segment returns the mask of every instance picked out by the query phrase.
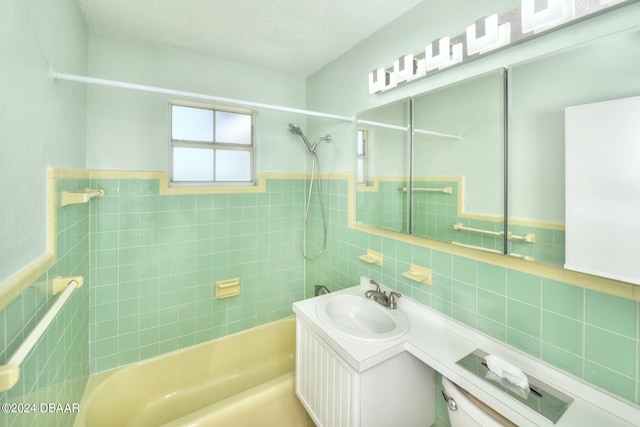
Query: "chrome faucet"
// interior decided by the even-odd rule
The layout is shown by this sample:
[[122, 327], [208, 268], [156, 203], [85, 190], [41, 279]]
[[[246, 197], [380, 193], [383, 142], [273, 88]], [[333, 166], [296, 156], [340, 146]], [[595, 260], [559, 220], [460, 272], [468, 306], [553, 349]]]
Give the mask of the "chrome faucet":
[[385, 291], [381, 290], [379, 283], [372, 279], [370, 283], [376, 286], [376, 290], [372, 289], [365, 292], [365, 297], [369, 299], [373, 298], [374, 301], [382, 305], [387, 308], [392, 310], [397, 308], [397, 304], [396, 299], [401, 297], [400, 293], [391, 290], [388, 296]]

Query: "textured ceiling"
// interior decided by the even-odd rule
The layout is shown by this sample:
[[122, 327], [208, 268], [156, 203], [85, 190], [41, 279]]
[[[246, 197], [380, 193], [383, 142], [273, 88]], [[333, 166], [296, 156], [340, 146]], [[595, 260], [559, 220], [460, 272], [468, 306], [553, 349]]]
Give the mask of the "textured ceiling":
[[311, 74], [419, 3], [419, 0], [163, 0], [77, 0], [90, 30], [115, 34], [156, 45], [186, 50], [274, 70], [305, 76]]

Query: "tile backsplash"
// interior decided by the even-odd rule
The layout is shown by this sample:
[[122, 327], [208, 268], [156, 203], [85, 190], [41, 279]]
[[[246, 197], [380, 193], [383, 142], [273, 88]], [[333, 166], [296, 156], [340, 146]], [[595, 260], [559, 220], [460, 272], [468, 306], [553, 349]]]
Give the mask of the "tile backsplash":
[[[417, 236], [444, 242], [456, 242], [466, 245], [478, 246], [491, 250], [503, 251], [503, 234], [498, 236], [454, 229], [453, 224], [459, 224], [464, 227], [496, 232], [504, 230], [504, 222], [501, 216], [491, 216], [465, 211], [461, 202], [464, 198], [464, 177], [448, 180], [433, 178], [414, 179], [411, 206], [411, 233]], [[409, 228], [408, 201], [408, 181], [398, 178], [384, 178], [367, 182], [366, 186], [358, 186], [356, 193], [356, 218], [358, 222], [390, 230], [406, 233]], [[508, 253], [518, 257], [526, 257], [541, 263], [560, 267], [564, 266], [565, 234], [562, 224], [543, 224], [520, 219], [515, 223], [509, 223], [509, 231], [515, 236], [534, 235], [535, 245], [524, 239], [508, 239]], [[450, 189], [446, 192], [433, 191], [437, 189]]]
[[[325, 180], [324, 187], [328, 193], [329, 229], [326, 254], [317, 261], [307, 264], [306, 273], [307, 296], [315, 284], [322, 284], [333, 290], [357, 284], [360, 276], [370, 277], [412, 298], [484, 333], [632, 402], [640, 403], [640, 302], [580, 287], [511, 269], [361, 231], [348, 226], [348, 180]], [[403, 277], [401, 272], [408, 271], [410, 262], [433, 269], [433, 286], [426, 286]], [[368, 248], [384, 254], [384, 265], [377, 268], [358, 259]]]
[[[636, 404], [640, 402], [640, 302], [371, 233], [349, 227], [349, 179], [322, 179], [328, 228], [326, 249], [318, 260], [305, 263], [299, 253], [307, 183], [303, 178], [268, 179], [265, 192], [226, 194], [161, 195], [159, 179], [108, 178], [58, 179], [58, 191], [92, 187], [106, 190], [106, 196], [88, 204], [57, 208], [58, 259], [55, 265], [0, 313], [2, 349], [1, 362], [5, 363], [54, 300], [40, 290], [56, 275], [84, 275], [86, 285], [74, 292], [57, 319], [25, 362], [22, 377], [14, 389], [0, 394], [1, 402], [79, 402], [88, 375], [225, 335], [291, 315], [291, 303], [313, 294], [313, 285], [322, 284], [333, 290], [357, 284], [360, 276], [368, 276], [455, 319]], [[316, 253], [323, 237], [321, 216], [315, 196], [308, 221], [307, 252]], [[433, 269], [433, 286], [420, 285], [401, 276], [411, 262]], [[215, 300], [215, 281], [240, 277], [240, 296]], [[3, 425], [28, 425], [53, 421], [3, 414]], [[359, 261], [368, 248], [385, 254], [383, 268]], [[73, 413], [54, 421], [60, 424], [70, 423]]]
[[[97, 372], [137, 361], [235, 332], [290, 315], [292, 302], [304, 298], [304, 264], [299, 252], [300, 227], [303, 213], [305, 180], [268, 180], [265, 193], [174, 195], [160, 195], [158, 179], [93, 179], [92, 186], [106, 190], [106, 196], [95, 203], [91, 213], [91, 244], [90, 253], [92, 266], [91, 329], [91, 372]], [[219, 300], [215, 299], [215, 282], [237, 277], [241, 280], [240, 296]]]

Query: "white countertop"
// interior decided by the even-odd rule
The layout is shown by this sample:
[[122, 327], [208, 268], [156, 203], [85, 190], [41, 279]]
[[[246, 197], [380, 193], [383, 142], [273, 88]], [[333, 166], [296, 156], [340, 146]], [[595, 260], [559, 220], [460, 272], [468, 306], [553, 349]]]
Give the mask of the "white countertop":
[[[640, 409], [565, 373], [537, 359], [525, 354], [416, 302], [404, 296], [398, 300], [398, 309], [406, 312], [410, 322], [409, 332], [399, 338], [382, 342], [368, 342], [349, 338], [323, 325], [316, 314], [316, 306], [319, 299], [327, 296], [320, 296], [295, 303], [293, 307], [296, 316], [326, 341], [356, 372], [362, 372], [405, 351], [419, 359], [475, 396], [519, 426], [598, 427], [619, 427], [640, 426]], [[534, 376], [574, 399], [566, 411], [555, 424], [498, 388], [488, 386], [485, 381], [455, 363], [462, 358], [477, 349], [497, 355], [522, 369], [526, 374]], [[334, 295], [340, 293], [363, 296], [365, 291], [373, 288], [367, 278], [362, 278], [360, 285], [329, 294]]]

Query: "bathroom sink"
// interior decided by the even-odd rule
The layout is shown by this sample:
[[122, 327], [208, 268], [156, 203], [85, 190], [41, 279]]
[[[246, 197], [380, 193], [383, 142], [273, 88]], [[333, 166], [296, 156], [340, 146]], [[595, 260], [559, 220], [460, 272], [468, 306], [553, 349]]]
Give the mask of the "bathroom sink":
[[409, 329], [409, 319], [401, 309], [390, 310], [377, 303], [362, 296], [350, 294], [328, 294], [320, 298], [316, 307], [317, 316], [322, 323], [334, 331], [350, 338], [367, 341], [383, 341], [397, 338], [405, 334]]

